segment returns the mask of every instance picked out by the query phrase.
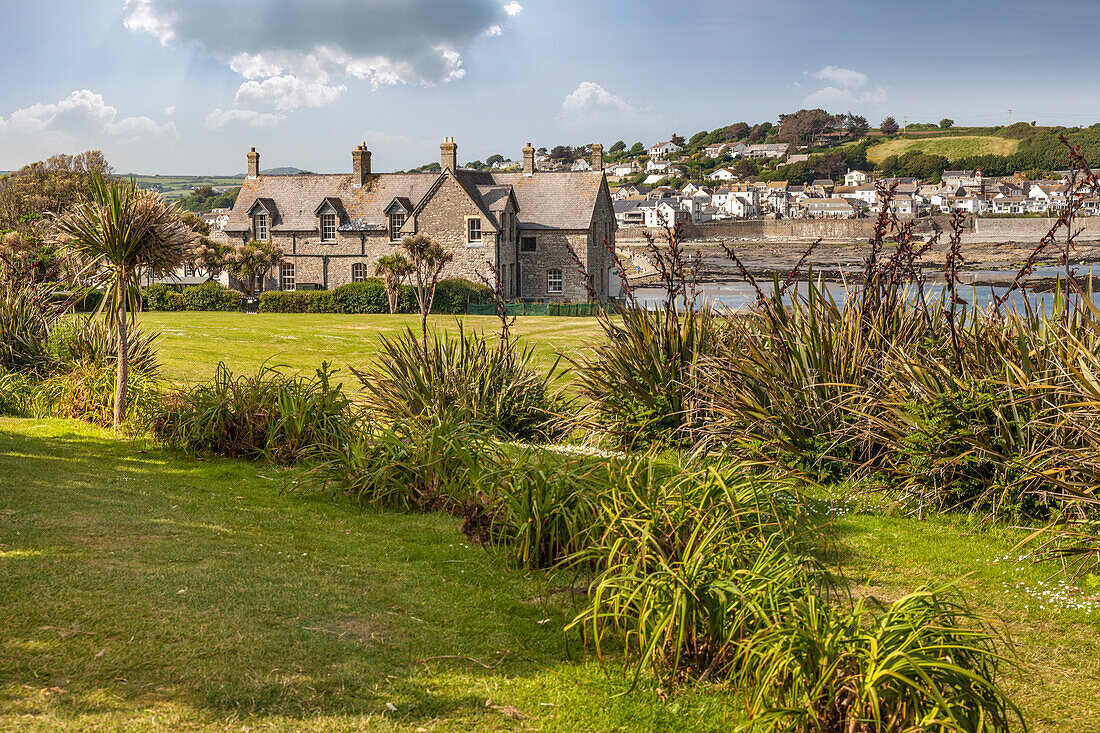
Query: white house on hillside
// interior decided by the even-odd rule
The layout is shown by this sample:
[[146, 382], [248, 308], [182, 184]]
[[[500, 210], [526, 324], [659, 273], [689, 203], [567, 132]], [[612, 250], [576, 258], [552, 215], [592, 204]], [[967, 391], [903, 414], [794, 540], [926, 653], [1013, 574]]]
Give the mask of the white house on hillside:
[[666, 142], [660, 142], [649, 148], [648, 153], [651, 159], [661, 159], [667, 156], [682, 151], [682, 147], [670, 141]]

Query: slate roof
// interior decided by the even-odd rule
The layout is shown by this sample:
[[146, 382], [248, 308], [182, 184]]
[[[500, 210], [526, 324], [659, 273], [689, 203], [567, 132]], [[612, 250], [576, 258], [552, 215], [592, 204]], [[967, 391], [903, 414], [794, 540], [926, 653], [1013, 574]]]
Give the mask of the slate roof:
[[[315, 210], [327, 198], [339, 202], [340, 231], [371, 231], [386, 229], [389, 221], [384, 211], [396, 198], [415, 207], [432, 188], [442, 174], [438, 172], [421, 173], [385, 173], [371, 176], [362, 187], [352, 186], [352, 174], [263, 175], [245, 180], [224, 229], [228, 232], [243, 232], [251, 229], [248, 210], [260, 199], [268, 209], [276, 212], [271, 223], [272, 232], [311, 232], [317, 229]], [[602, 171], [574, 172], [538, 171], [532, 176], [524, 176], [519, 172], [459, 170], [454, 174], [484, 212], [502, 212], [510, 194], [514, 194], [519, 208], [517, 223], [520, 229], [587, 229], [591, 222], [603, 180]]]

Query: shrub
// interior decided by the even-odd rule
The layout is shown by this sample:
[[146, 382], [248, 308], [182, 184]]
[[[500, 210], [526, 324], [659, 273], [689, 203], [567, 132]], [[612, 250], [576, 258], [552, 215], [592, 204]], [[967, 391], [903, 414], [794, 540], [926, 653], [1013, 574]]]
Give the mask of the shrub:
[[[115, 366], [90, 363], [74, 367], [71, 371], [58, 373], [38, 385], [35, 397], [35, 409], [37, 413], [82, 420], [105, 428], [113, 425], [116, 377]], [[130, 426], [146, 425], [160, 405], [160, 394], [152, 377], [142, 371], [135, 371], [129, 376], [126, 421]]]
[[268, 291], [261, 294], [258, 308], [259, 312], [280, 313], [327, 313], [336, 312], [336, 307], [333, 295], [330, 291], [319, 290], [317, 291]]
[[482, 336], [466, 333], [460, 325], [457, 337], [446, 333], [429, 335], [426, 361], [420, 339], [407, 328], [397, 338], [382, 337], [376, 370], [369, 372], [352, 370], [364, 386], [366, 405], [374, 415], [392, 420], [448, 421], [453, 416], [473, 423], [487, 425], [513, 438], [527, 439], [555, 435], [558, 429], [556, 419], [565, 409], [567, 404], [551, 393], [550, 386], [555, 368], [541, 376], [536, 372], [534, 354], [530, 347], [519, 349], [515, 341], [491, 347]]
[[435, 298], [433, 302], [432, 312], [439, 314], [452, 314], [461, 315], [467, 313], [467, 303], [482, 304], [492, 302], [492, 290], [487, 286], [460, 278], [447, 278], [439, 281], [436, 286]]
[[[117, 342], [114, 331], [101, 321], [88, 321], [83, 323], [73, 320], [55, 327], [51, 333], [48, 345], [51, 371], [56, 372], [70, 371], [79, 367], [92, 365], [104, 368], [110, 367], [114, 368], [117, 356]], [[128, 363], [130, 372], [141, 372], [149, 376], [158, 376], [161, 365], [157, 349], [160, 333], [147, 333], [135, 325], [130, 327], [128, 334]]]
[[182, 310], [193, 311], [235, 311], [240, 309], [243, 296], [238, 291], [227, 288], [212, 280], [198, 286], [186, 287], [181, 292], [181, 304]]
[[33, 383], [26, 375], [15, 372], [0, 372], [0, 416], [7, 416], [22, 417], [30, 413], [33, 407]]
[[362, 504], [380, 508], [459, 513], [481, 489], [500, 461], [501, 447], [493, 441], [493, 432], [483, 426], [468, 423], [452, 415], [434, 419], [426, 424], [422, 421], [399, 420], [390, 425], [373, 423], [345, 444], [327, 443], [315, 455], [319, 460], [317, 465], [304, 474], [302, 485], [336, 490]]
[[30, 291], [5, 287], [0, 290], [0, 371], [18, 371], [42, 374], [48, 364], [47, 345], [49, 335], [46, 316], [36, 299]]
[[187, 450], [237, 457], [264, 458], [282, 464], [291, 464], [305, 459], [325, 446], [342, 448], [352, 441], [357, 418], [340, 384], [331, 382], [335, 371], [325, 362], [313, 377], [286, 376], [265, 364], [254, 377], [236, 376], [221, 363], [212, 382], [199, 384], [187, 391], [170, 394], [152, 421], [153, 434], [160, 440]]
[[675, 319], [664, 313], [635, 307], [623, 310], [620, 320], [601, 319], [607, 340], [574, 361], [580, 392], [590, 401], [588, 410], [596, 427], [612, 435], [623, 445], [629, 447], [684, 441], [700, 426], [702, 413], [697, 403], [699, 371], [703, 360], [714, 350], [714, 319], [705, 311], [689, 310]]
[[153, 311], [178, 311], [183, 309], [183, 298], [181, 294], [163, 283], [154, 283], [145, 288], [144, 292], [146, 308]]
[[370, 278], [362, 282], [350, 283], [337, 287], [333, 294], [337, 312], [352, 314], [375, 314], [388, 312], [388, 305], [385, 291], [381, 280], [374, 278]]

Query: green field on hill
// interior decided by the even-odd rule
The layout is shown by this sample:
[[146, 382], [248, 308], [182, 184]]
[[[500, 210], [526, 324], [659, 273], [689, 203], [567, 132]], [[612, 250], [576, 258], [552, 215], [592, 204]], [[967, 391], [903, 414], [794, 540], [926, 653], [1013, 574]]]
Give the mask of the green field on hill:
[[123, 174], [127, 178], [132, 177], [141, 188], [157, 188], [167, 200], [173, 200], [185, 197], [190, 194], [193, 188], [201, 186], [208, 186], [221, 190], [240, 186], [244, 179], [244, 175], [232, 176], [183, 176]]
[[932, 137], [916, 139], [912, 138], [900, 138], [874, 144], [867, 151], [867, 160], [873, 163], [880, 163], [886, 158], [892, 155], [900, 155], [909, 151], [917, 151], [927, 154], [941, 155], [951, 160], [980, 155], [993, 155], [1006, 156], [1015, 153], [1019, 145], [1020, 140], [984, 135], [951, 135], [953, 136]]

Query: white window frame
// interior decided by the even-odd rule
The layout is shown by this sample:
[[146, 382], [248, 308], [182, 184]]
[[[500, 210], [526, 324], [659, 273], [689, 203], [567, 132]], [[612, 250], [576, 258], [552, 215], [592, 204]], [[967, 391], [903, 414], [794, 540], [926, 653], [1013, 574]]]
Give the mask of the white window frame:
[[563, 287], [564, 283], [562, 269], [552, 268], [547, 270], [547, 287], [546, 292], [550, 295], [559, 295], [563, 293]]
[[254, 215], [253, 220], [253, 238], [259, 241], [268, 241], [270, 234], [268, 222], [268, 215], [265, 213], [259, 213]]
[[[389, 214], [389, 232], [390, 242], [397, 242], [401, 241], [400, 229], [404, 224], [407, 218], [405, 212], [394, 212]], [[395, 224], [395, 217], [400, 217], [400, 223]]]
[[[481, 221], [480, 217], [467, 217], [466, 221], [467, 237], [467, 244], [481, 244], [483, 235], [481, 225]], [[476, 239], [474, 238], [475, 228], [476, 223]]]
[[364, 282], [367, 278], [367, 269], [365, 264], [361, 263], [353, 263], [352, 268], [352, 282]]
[[263, 292], [264, 289], [265, 277], [263, 273], [253, 273], [251, 292], [256, 293]]
[[320, 229], [322, 242], [336, 242], [336, 214], [331, 212], [320, 214]]
[[280, 286], [281, 290], [291, 292], [296, 291], [296, 269], [293, 262], [285, 262], [280, 265]]

